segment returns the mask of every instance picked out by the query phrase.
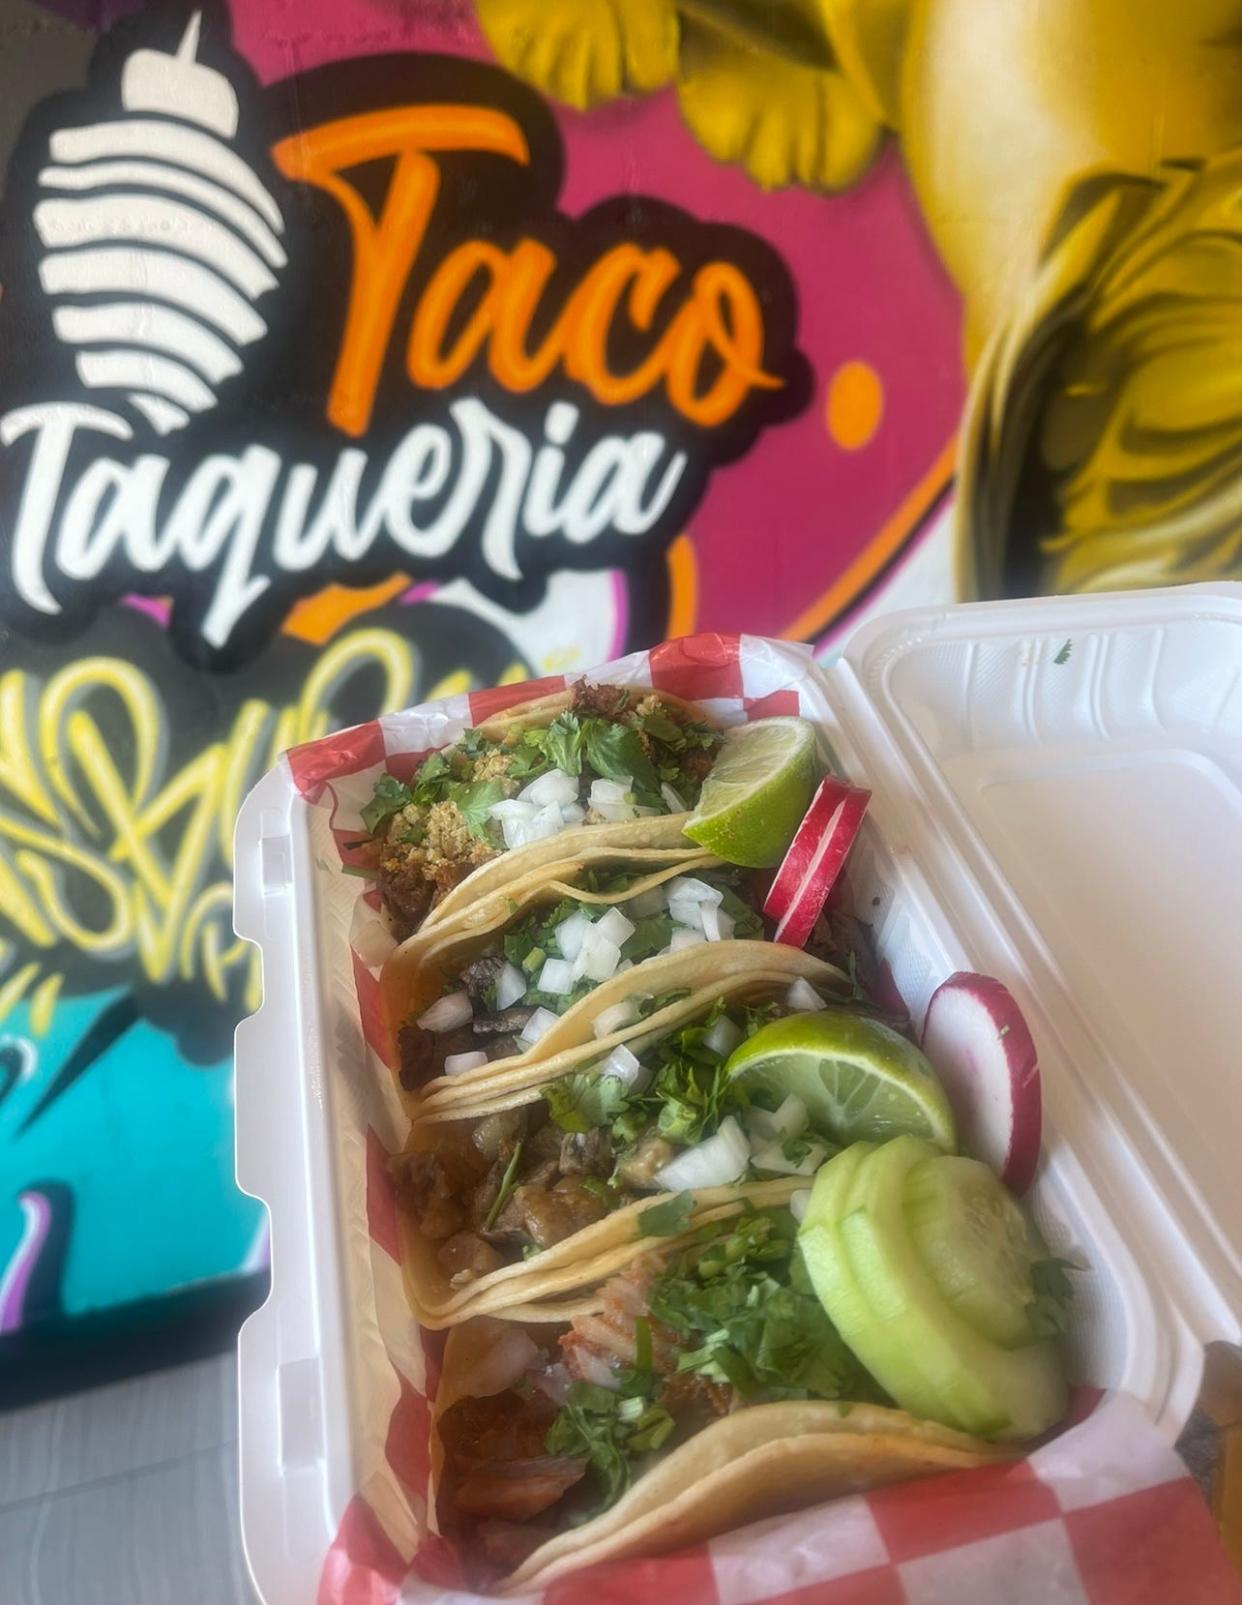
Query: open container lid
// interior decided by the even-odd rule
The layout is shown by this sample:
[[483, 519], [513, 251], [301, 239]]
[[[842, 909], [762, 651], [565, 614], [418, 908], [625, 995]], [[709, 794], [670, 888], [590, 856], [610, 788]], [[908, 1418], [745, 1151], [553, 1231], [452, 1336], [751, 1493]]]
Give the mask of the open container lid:
[[[1022, 980], [1021, 999], [1040, 1045], [1045, 1097], [1054, 1129], [1069, 1133], [1081, 1164], [1191, 1343], [1238, 1339], [1242, 1299], [1242, 982], [1242, 585], [1225, 585], [927, 609], [885, 616], [858, 631], [827, 675], [845, 760], [873, 787], [875, 820], [895, 859], [930, 883], [976, 969]], [[918, 1012], [927, 997], [906, 1000]]]

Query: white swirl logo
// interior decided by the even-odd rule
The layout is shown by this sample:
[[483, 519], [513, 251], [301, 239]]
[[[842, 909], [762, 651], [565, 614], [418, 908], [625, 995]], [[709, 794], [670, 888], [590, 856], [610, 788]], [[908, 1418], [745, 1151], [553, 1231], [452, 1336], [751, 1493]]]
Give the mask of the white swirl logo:
[[238, 131], [239, 105], [226, 77], [196, 60], [202, 15], [194, 13], [176, 55], [143, 48], [129, 57], [122, 73], [120, 119], [53, 133], [33, 220], [45, 253], [39, 268], [41, 287], [54, 303], [53, 327], [60, 340], [76, 350], [77, 375], [87, 389], [123, 391], [159, 433], [173, 432], [216, 404], [216, 387], [242, 370], [241, 349], [257, 341], [267, 329], [254, 304], [277, 286], [276, 272], [286, 265], [283, 218], [272, 194], [230, 145]]

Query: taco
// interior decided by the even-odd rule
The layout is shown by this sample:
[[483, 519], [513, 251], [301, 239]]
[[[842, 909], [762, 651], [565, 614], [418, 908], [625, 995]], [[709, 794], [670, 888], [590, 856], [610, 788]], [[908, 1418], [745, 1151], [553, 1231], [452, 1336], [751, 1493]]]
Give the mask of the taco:
[[539, 865], [572, 857], [587, 846], [684, 847], [681, 828], [719, 749], [723, 735], [701, 710], [667, 693], [579, 681], [570, 689], [531, 701], [464, 732], [457, 742], [428, 756], [408, 783], [383, 774], [362, 816], [386, 914], [399, 941], [425, 926], [452, 919], [472, 903]]
[[435, 1408], [432, 1466], [437, 1522], [463, 1558], [471, 1588], [534, 1593], [564, 1573], [609, 1559], [659, 1553], [703, 1540], [746, 1522], [895, 1480], [1004, 1460], [1012, 1451], [895, 1409], [838, 1335], [809, 1283], [789, 1208], [768, 1205], [744, 1188], [731, 1215], [667, 1242], [649, 1239], [644, 1253], [603, 1284], [592, 1304], [561, 1321], [521, 1324], [478, 1317], [450, 1333]]
[[[770, 1088], [751, 1092], [721, 1072], [734, 1048], [772, 1020], [848, 996], [850, 986], [840, 972], [800, 951], [772, 943], [725, 941], [656, 959], [604, 985], [561, 1019], [554, 1035], [559, 1052], [492, 1070], [471, 1100], [429, 1096], [393, 1171], [404, 1214], [406, 1283], [418, 1319], [433, 1328], [554, 1295], [564, 1282], [565, 1268], [600, 1258], [601, 1277], [634, 1252], [634, 1244], [665, 1217], [649, 1213], [654, 1205], [681, 1226], [735, 1200], [734, 1183], [749, 1177], [784, 1186], [810, 1176], [833, 1148], [830, 1134], [814, 1130], [804, 1106], [800, 1115]], [[620, 1001], [626, 1004], [626, 1023], [597, 1037], [595, 1029], [612, 1024]]]
[[[432, 1099], [473, 1097], [503, 1069], [547, 1057], [569, 1040], [560, 1022], [602, 986], [650, 958], [706, 943], [709, 938], [762, 939], [763, 921], [751, 905], [749, 874], [688, 845], [662, 850], [587, 849], [576, 857], [531, 870], [500, 891], [479, 899], [449, 925], [426, 926], [390, 955], [380, 977], [384, 1016], [403, 1093]], [[595, 1035], [602, 1035], [639, 1017], [624, 999], [593, 1019]]]

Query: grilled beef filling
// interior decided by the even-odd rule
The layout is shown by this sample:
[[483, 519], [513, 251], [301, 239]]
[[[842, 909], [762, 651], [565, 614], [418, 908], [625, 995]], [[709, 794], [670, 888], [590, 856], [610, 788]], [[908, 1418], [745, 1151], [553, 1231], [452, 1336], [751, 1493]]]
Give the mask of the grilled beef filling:
[[385, 909], [398, 940], [413, 933], [436, 904], [474, 869], [511, 845], [494, 807], [515, 798], [541, 776], [557, 770], [577, 783], [577, 802], [567, 803], [556, 830], [606, 819], [590, 801], [594, 781], [625, 782], [633, 798], [610, 817], [637, 818], [640, 810], [665, 814], [693, 807], [721, 742], [719, 733], [658, 693], [578, 682], [573, 688], [570, 708], [546, 728], [518, 730], [495, 741], [469, 730], [455, 746], [430, 754], [408, 784], [384, 774], [363, 814]]

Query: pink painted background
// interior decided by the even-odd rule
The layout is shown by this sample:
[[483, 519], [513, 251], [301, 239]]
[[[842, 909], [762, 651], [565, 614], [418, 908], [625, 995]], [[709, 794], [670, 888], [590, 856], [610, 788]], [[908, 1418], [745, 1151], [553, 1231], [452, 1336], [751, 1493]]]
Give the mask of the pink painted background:
[[[699, 627], [781, 633], [833, 583], [934, 465], [953, 436], [964, 396], [958, 298], [926, 240], [895, 149], [884, 154], [866, 179], [844, 196], [824, 197], [793, 189], [766, 194], [743, 172], [717, 163], [698, 146], [681, 123], [674, 96], [669, 93], [584, 113], [555, 109], [567, 153], [562, 208], [573, 215], [626, 190], [652, 194], [705, 219], [739, 225], [765, 238], [782, 256], [799, 288], [799, 344], [812, 363], [816, 384], [811, 404], [796, 420], [766, 431], [748, 456], [716, 474], [690, 528], [698, 561]], [[369, 0], [322, 0], [274, 5], [268, 0], [232, 0], [236, 46], [268, 82], [349, 56], [424, 49], [488, 59], [489, 49], [463, 8], [422, 6], [423, 21], [406, 7]], [[883, 421], [865, 448], [848, 452], [831, 440], [824, 422], [828, 385], [842, 363], [864, 361], [879, 375], [884, 391]]]

